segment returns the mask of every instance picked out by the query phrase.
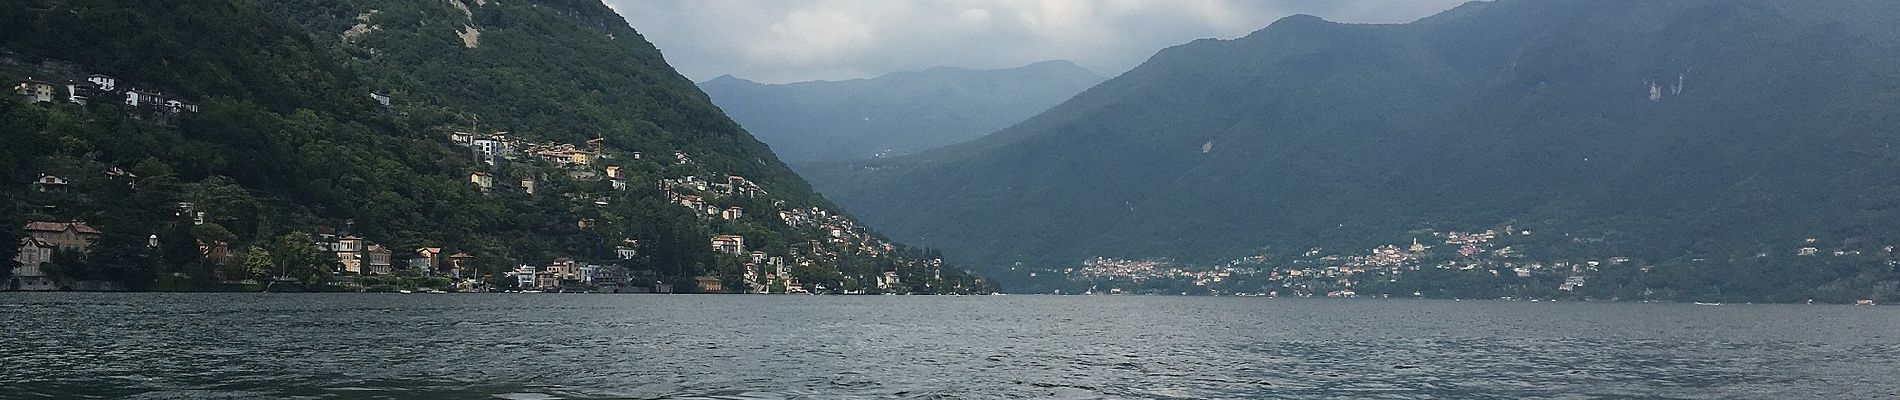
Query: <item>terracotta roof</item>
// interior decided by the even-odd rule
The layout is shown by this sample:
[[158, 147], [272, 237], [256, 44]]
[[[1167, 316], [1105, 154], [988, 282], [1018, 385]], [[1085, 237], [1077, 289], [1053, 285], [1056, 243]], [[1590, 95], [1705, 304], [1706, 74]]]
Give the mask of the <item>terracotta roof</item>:
[[61, 223], [59, 222], [45, 222], [35, 221], [26, 223], [25, 229], [29, 231], [35, 231], [58, 232], [65, 231], [69, 226], [80, 233], [98, 234], [102, 232], [82, 222]]

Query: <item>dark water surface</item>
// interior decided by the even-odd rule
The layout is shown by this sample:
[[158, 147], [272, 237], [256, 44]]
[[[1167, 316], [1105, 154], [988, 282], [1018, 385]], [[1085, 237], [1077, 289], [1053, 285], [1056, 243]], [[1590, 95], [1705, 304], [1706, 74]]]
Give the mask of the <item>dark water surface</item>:
[[160, 294], [0, 293], [0, 398], [556, 398], [787, 399], [913, 398], [946, 399], [1411, 398], [1900, 398], [1900, 307], [1358, 300], [1148, 297], [903, 297], [482, 294]]

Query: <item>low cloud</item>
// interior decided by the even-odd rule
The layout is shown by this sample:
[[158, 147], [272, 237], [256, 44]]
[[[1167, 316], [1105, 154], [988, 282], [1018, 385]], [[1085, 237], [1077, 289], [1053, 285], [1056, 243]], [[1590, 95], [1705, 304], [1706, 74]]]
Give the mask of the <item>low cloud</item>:
[[728, 74], [765, 82], [850, 79], [939, 66], [974, 68], [1007, 68], [1050, 59], [1067, 59], [1108, 76], [1125, 72], [1162, 48], [1201, 38], [1230, 38], [1242, 36], [1289, 14], [1312, 14], [1339, 22], [1392, 23], [1411, 21], [1455, 6], [1464, 0], [1415, 0], [1400, 2], [1378, 0], [987, 0], [892, 1], [884, 0], [608, 0], [634, 27], [662, 50], [671, 64], [695, 81]]

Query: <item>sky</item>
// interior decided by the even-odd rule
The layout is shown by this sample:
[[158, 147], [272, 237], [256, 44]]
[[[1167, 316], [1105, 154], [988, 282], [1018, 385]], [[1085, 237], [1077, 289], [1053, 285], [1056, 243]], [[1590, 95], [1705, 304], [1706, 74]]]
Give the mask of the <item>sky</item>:
[[1332, 21], [1356, 23], [1406, 23], [1462, 4], [1459, 0], [605, 0], [637, 30], [657, 46], [676, 69], [696, 82], [728, 74], [766, 83], [867, 78], [899, 71], [914, 71], [940, 66], [980, 69], [1011, 68], [1045, 60], [1067, 59], [1106, 77], [1130, 70], [1160, 49], [1202, 38], [1236, 39], [1291, 14], [1312, 14]]

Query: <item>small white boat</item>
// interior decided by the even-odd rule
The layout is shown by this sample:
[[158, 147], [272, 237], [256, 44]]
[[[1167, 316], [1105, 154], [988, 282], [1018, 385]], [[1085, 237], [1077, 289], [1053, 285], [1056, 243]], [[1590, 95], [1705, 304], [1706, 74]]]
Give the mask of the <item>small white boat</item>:
[[414, 293], [410, 290], [398, 290], [398, 293], [407, 294]]
[[1714, 303], [1704, 302], [1694, 302], [1695, 305], [1704, 306], [1720, 306], [1724, 304], [1718, 302]]

